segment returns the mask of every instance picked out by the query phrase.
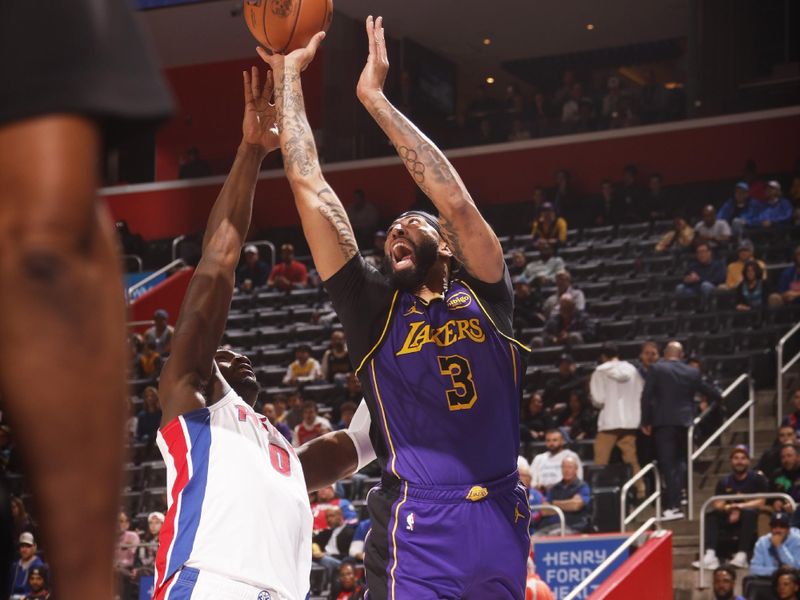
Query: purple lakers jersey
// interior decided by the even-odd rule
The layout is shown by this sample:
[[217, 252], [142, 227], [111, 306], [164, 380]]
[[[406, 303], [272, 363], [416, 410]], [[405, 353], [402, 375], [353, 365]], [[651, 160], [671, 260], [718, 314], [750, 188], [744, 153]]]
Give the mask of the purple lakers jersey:
[[[408, 292], [394, 290], [357, 257], [326, 283], [342, 321], [372, 418], [372, 441], [384, 471], [406, 481], [422, 485], [457, 485], [495, 480], [515, 471], [519, 444], [519, 404], [527, 349], [510, 337], [512, 295], [507, 275], [498, 285], [455, 279], [444, 296], [427, 303]], [[476, 292], [477, 285], [492, 289], [492, 304]], [[369, 302], [370, 306], [349, 307], [348, 301]], [[369, 346], [362, 346], [364, 337], [371, 338]], [[373, 308], [375, 302], [382, 304], [377, 311]]]

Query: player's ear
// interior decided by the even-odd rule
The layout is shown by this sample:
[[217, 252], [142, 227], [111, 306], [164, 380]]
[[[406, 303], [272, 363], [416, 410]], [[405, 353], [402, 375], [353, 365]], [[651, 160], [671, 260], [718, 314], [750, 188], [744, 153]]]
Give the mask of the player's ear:
[[442, 237], [440, 240], [438, 250], [439, 255], [449, 258], [453, 258], [454, 254], [452, 250], [446, 240]]

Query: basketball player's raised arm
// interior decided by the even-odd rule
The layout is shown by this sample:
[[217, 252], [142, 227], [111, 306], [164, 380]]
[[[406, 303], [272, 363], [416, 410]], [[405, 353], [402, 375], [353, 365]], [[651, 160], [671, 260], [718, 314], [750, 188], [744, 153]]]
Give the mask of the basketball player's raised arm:
[[242, 141], [239, 146], [233, 166], [211, 211], [203, 241], [203, 254], [190, 283], [181, 307], [173, 338], [171, 355], [162, 372], [160, 386], [164, 425], [180, 414], [204, 406], [204, 401], [200, 391], [211, 375], [213, 359], [225, 327], [233, 293], [235, 270], [251, 221], [253, 199], [258, 175], [263, 158], [278, 146], [274, 106], [269, 102], [273, 86], [270, 73], [262, 90], [258, 70], [254, 67], [251, 73], [243, 72], [245, 105]]
[[384, 84], [389, 67], [382, 18], [374, 20], [370, 15], [366, 23], [369, 46], [368, 60], [358, 82], [357, 95], [364, 106], [389, 138], [416, 184], [431, 200], [438, 210], [443, 233], [456, 257], [474, 277], [487, 283], [494, 283], [502, 278], [504, 270], [503, 252], [496, 235], [480, 213], [457, 172], [441, 151], [408, 119], [388, 101], [383, 91]]
[[315, 36], [307, 47], [292, 52], [285, 57], [277, 54], [269, 55], [262, 49], [258, 48], [259, 56], [273, 68], [275, 80], [275, 101], [278, 111], [278, 126], [280, 133], [280, 143], [287, 177], [291, 186], [305, 235], [317, 270], [323, 280], [327, 280], [344, 266], [358, 251], [352, 228], [344, 208], [337, 196], [322, 175], [315, 142], [306, 114], [300, 74], [312, 60], [324, 36], [321, 32]]

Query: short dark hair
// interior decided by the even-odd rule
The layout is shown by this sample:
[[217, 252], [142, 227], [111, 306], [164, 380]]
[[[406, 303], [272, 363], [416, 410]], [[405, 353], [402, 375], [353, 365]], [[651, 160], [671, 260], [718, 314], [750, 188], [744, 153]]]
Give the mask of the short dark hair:
[[773, 574], [772, 579], [772, 586], [774, 591], [777, 587], [778, 582], [781, 576], [787, 576], [791, 577], [796, 585], [800, 585], [800, 570], [795, 569], [788, 565], [783, 565], [776, 570]]
[[732, 566], [728, 564], [724, 564], [714, 569], [713, 574], [714, 576], [718, 572], [724, 572], [730, 575], [733, 581], [735, 582], [737, 577], [736, 570]]
[[600, 352], [601, 356], [605, 356], [609, 358], [615, 358], [619, 356], [619, 353], [617, 345], [611, 342], [606, 342], [601, 346]]
[[317, 409], [317, 406], [315, 402], [311, 400], [307, 400], [303, 402], [302, 407], [303, 411], [304, 411], [309, 408], [313, 408], [316, 413]]
[[701, 247], [705, 247], [710, 251], [711, 251], [711, 247], [709, 243], [707, 242], [701, 242], [696, 245], [695, 250], [697, 250], [701, 248]]
[[552, 429], [548, 429], [545, 431], [545, 435], [548, 435], [552, 433], [556, 433], [560, 435], [564, 439], [564, 435], [561, 429], [555, 428], [550, 428]]
[[339, 411], [340, 409], [340, 415], [342, 412], [349, 411], [347, 410], [354, 412], [358, 409], [355, 403], [350, 401], [348, 401], [341, 404]]
[[310, 354], [311, 354], [312, 350], [310, 345], [306, 344], [300, 344], [295, 348], [295, 352], [306, 352]]
[[651, 339], [646, 339], [648, 340], [643, 341], [640, 347], [640, 350], [647, 346], [653, 346], [658, 350], [660, 350], [658, 343], [655, 340]]

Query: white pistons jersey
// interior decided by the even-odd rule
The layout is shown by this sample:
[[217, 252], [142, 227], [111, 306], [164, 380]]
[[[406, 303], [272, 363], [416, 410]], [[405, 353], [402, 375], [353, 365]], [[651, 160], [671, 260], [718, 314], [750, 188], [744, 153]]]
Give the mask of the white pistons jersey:
[[293, 448], [265, 417], [257, 414], [232, 389], [216, 404], [178, 416], [159, 431], [157, 442], [167, 468], [168, 511], [160, 535], [156, 563], [154, 599], [171, 598], [170, 588], [177, 580], [176, 574], [185, 566], [273, 592], [281, 598], [303, 600], [308, 593], [311, 558], [312, 518], [302, 468]]

